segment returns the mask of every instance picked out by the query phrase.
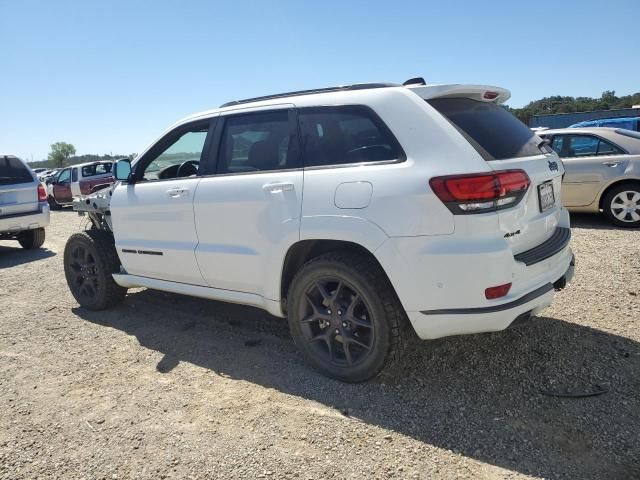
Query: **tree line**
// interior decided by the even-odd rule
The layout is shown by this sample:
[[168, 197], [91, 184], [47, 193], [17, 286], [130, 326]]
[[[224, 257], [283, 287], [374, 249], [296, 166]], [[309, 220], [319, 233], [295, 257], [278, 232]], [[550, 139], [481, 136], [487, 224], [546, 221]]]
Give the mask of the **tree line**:
[[561, 96], [552, 96], [533, 101], [521, 108], [505, 108], [527, 125], [530, 119], [534, 115], [540, 115], [562, 113], [587, 112], [599, 110], [604, 110], [630, 108], [634, 105], [640, 105], [640, 91], [630, 95], [617, 97], [614, 90], [608, 90], [603, 92], [600, 98]]
[[72, 144], [64, 142], [56, 142], [50, 146], [51, 150], [48, 155], [47, 160], [38, 161], [30, 163], [31, 168], [57, 168], [84, 163], [100, 161], [113, 161], [124, 158], [134, 159], [137, 154], [119, 155], [112, 155], [108, 154], [100, 155], [95, 154], [75, 155], [76, 149]]

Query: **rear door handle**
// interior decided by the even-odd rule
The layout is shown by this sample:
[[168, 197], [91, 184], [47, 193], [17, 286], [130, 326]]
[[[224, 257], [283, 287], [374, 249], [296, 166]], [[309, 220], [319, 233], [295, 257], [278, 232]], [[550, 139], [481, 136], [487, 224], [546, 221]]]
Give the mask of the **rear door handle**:
[[167, 193], [169, 197], [174, 198], [185, 196], [188, 194], [189, 190], [185, 188], [174, 188], [167, 190]]
[[620, 162], [614, 161], [609, 161], [605, 162], [602, 162], [603, 165], [610, 167], [614, 167], [618, 166]]
[[263, 185], [263, 190], [268, 193], [280, 193], [288, 191], [294, 191], [294, 183], [283, 182], [285, 183], [271, 183]]

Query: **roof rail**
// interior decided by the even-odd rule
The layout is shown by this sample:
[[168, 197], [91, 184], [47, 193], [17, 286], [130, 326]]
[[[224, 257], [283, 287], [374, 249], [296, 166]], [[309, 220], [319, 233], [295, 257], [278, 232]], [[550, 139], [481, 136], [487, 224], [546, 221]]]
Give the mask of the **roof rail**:
[[344, 91], [349, 91], [393, 87], [399, 86], [398, 84], [388, 83], [362, 83], [364, 84], [359, 84], [331, 87], [316, 89], [296, 91], [264, 96], [232, 101], [223, 104], [219, 107], [222, 108], [242, 104], [274, 99], [305, 95], [310, 95], [314, 94]]

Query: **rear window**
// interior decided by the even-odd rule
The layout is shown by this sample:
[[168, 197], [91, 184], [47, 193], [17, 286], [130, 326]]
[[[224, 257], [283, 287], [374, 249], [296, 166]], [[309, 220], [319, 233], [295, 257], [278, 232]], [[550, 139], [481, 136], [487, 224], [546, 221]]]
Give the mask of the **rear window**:
[[0, 156], [0, 185], [16, 184], [23, 183], [30, 183], [34, 181], [32, 174], [26, 166], [16, 157], [4, 156]]
[[299, 110], [299, 120], [301, 128], [304, 161], [306, 166], [318, 166], [354, 164], [370, 162], [404, 160], [404, 154], [397, 141], [390, 131], [371, 109], [363, 106], [330, 106], [303, 108]]
[[486, 161], [499, 160], [532, 156], [542, 154], [543, 150], [539, 147], [540, 139], [525, 125], [501, 106], [491, 103], [478, 101], [466, 98], [439, 98], [426, 101], [452, 123], [458, 130], [471, 144]]
[[86, 177], [111, 173], [112, 167], [112, 163], [105, 163], [101, 164], [95, 164], [82, 167], [82, 177]]

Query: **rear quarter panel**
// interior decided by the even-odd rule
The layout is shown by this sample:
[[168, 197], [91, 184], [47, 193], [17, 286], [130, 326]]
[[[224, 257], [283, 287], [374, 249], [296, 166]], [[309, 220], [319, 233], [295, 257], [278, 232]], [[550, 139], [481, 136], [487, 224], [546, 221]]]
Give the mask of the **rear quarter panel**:
[[[402, 236], [442, 235], [453, 233], [455, 226], [453, 215], [431, 190], [428, 180], [434, 176], [489, 171], [490, 168], [471, 146], [444, 118], [416, 94], [404, 88], [351, 92], [346, 96], [335, 95], [333, 105], [367, 105], [380, 117], [397, 139], [406, 155], [406, 160], [396, 163], [352, 165], [335, 168], [305, 168], [303, 212], [301, 238], [309, 238], [311, 225], [328, 225], [328, 222], [311, 221], [314, 217], [329, 216], [358, 218], [371, 223], [389, 237]], [[359, 204], [352, 208], [340, 208], [336, 203], [336, 194], [341, 184], [366, 182], [372, 185], [371, 201], [365, 206]], [[307, 100], [313, 105], [314, 99], [300, 99], [295, 105], [304, 107]]]

